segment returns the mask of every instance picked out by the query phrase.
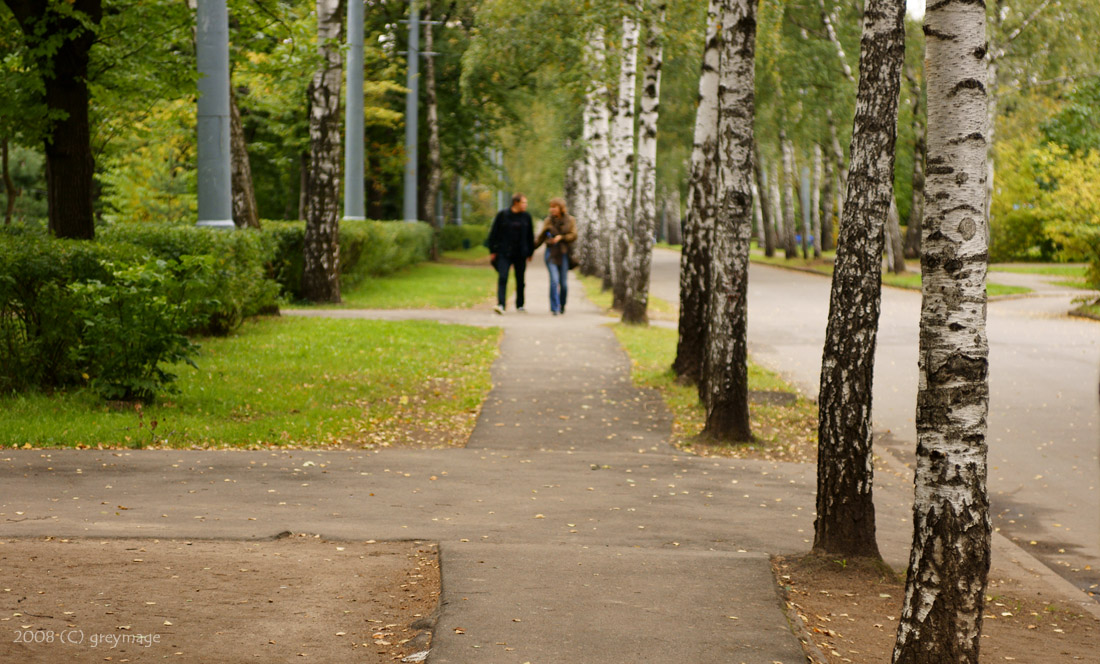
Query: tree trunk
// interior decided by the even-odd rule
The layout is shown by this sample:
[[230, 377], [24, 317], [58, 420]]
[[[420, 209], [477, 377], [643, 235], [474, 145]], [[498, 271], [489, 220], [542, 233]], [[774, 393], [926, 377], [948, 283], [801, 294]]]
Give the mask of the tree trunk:
[[297, 219], [304, 221], [307, 217], [309, 205], [310, 180], [309, 176], [310, 152], [303, 152], [299, 157], [299, 188], [298, 211]]
[[832, 159], [825, 159], [824, 163], [823, 196], [824, 201], [822, 213], [821, 238], [821, 246], [823, 251], [828, 251], [834, 249], [833, 236], [833, 227], [836, 198], [836, 179]]
[[254, 191], [251, 169], [243, 127], [235, 90], [230, 85], [230, 127], [232, 162], [232, 196], [233, 220], [238, 228], [260, 228], [258, 208]]
[[310, 147], [309, 194], [304, 243], [304, 260], [302, 284], [302, 297], [317, 302], [340, 302], [339, 251], [340, 170], [342, 159], [342, 147], [340, 127], [341, 52], [344, 0], [316, 0], [321, 69], [316, 72], [309, 87], [310, 99]]
[[680, 201], [680, 191], [678, 187], [674, 187], [669, 194], [668, 203], [669, 208], [668, 225], [668, 242], [673, 245], [683, 245], [683, 231]]
[[810, 209], [811, 203], [811, 173], [808, 166], [803, 165], [799, 174], [799, 184], [800, 194], [799, 198], [802, 223], [801, 241], [800, 243], [803, 259], [809, 259], [810, 253], [810, 246], [812, 231], [812, 217]]
[[5, 225], [11, 224], [16, 201], [21, 192], [16, 187], [10, 175], [9, 162], [9, 139], [5, 138], [0, 141], [0, 169], [2, 169], [2, 175], [6, 196]]
[[[86, 80], [90, 54], [103, 13], [101, 0], [69, 0], [67, 13], [56, 10], [51, 3], [26, 0], [5, 0], [25, 35], [32, 52], [43, 83], [45, 105], [54, 118], [45, 142], [48, 218], [48, 228], [56, 237], [94, 239], [93, 181], [94, 163], [90, 139], [89, 110], [90, 95]], [[61, 42], [48, 46], [43, 42], [61, 36]]]
[[[626, 298], [634, 185], [635, 145], [634, 111], [636, 91], [637, 55], [639, 36], [639, 25], [635, 18], [631, 7], [622, 19], [623, 31], [621, 49], [621, 61], [616, 108], [612, 130], [613, 153], [616, 161], [615, 174], [617, 181], [614, 228], [611, 257], [611, 270], [614, 308], [623, 308]], [[638, 0], [632, 0], [631, 5], [636, 5]]]
[[769, 190], [766, 166], [761, 159], [758, 147], [754, 142], [754, 170], [756, 181], [756, 186], [759, 196], [756, 200], [762, 219], [762, 232], [763, 240], [762, 244], [767, 257], [773, 257], [775, 253], [776, 238], [773, 211], [774, 207], [770, 201]]
[[912, 194], [910, 211], [904, 243], [904, 256], [911, 259], [920, 258], [921, 221], [923, 217], [924, 193], [925, 131], [921, 116], [921, 103], [922, 89], [915, 73], [907, 66], [904, 72], [909, 85], [913, 119], [912, 126], [914, 137], [914, 155], [912, 179]]
[[608, 272], [607, 253], [608, 213], [610, 200], [609, 141], [608, 91], [604, 81], [605, 55], [606, 46], [603, 27], [596, 27], [590, 35], [586, 49], [589, 70], [595, 72], [586, 91], [584, 115], [584, 136], [586, 147], [586, 159], [587, 179], [589, 183], [586, 216], [586, 234], [579, 239], [583, 243], [585, 260], [580, 268], [587, 274], [603, 278]]
[[831, 109], [826, 110], [827, 123], [829, 128], [832, 151], [835, 162], [837, 181], [834, 183], [837, 189], [836, 206], [837, 204], [836, 215], [838, 220], [843, 218], [847, 194], [849, 169], [846, 163], [844, 153], [838, 138], [836, 123], [833, 118]]
[[773, 235], [774, 239], [772, 257], [781, 246], [785, 248], [786, 238], [786, 233], [783, 221], [781, 180], [779, 163], [782, 159], [775, 159], [771, 165], [771, 173], [769, 185], [773, 224]]
[[[441, 187], [442, 171], [440, 145], [438, 107], [436, 89], [435, 63], [432, 56], [426, 56], [424, 63], [425, 104], [428, 133], [428, 176], [424, 191], [425, 219], [429, 220], [432, 226], [438, 230], [442, 227], [442, 221], [436, 213], [435, 205]], [[434, 49], [432, 17], [432, 0], [425, 0], [424, 11], [424, 52], [431, 53]]]
[[751, 184], [751, 188], [753, 199], [753, 236], [757, 243], [758, 248], [763, 248], [766, 243], [766, 233], [763, 212], [761, 205], [761, 195], [757, 184], [755, 180], [756, 170], [754, 166], [754, 178]]
[[871, 411], [875, 345], [881, 300], [881, 272], [885, 221], [892, 196], [900, 71], [904, 57], [904, 0], [868, 0], [863, 21], [860, 60], [860, 74], [851, 147], [851, 174], [836, 256], [820, 382], [817, 493], [814, 550], [834, 555], [879, 557], [875, 534], [875, 512], [872, 497], [873, 476]]
[[794, 155], [793, 144], [785, 138], [785, 134], [781, 130], [780, 135], [782, 158], [782, 185], [784, 189], [783, 212], [783, 222], [784, 230], [782, 240], [787, 260], [797, 258], [796, 226], [794, 183], [795, 178], [794, 167]]
[[822, 254], [821, 192], [823, 177], [823, 155], [820, 145], [815, 143], [814, 147], [813, 168], [813, 179], [811, 193], [812, 232], [814, 259], [820, 259]]
[[836, 49], [839, 63], [846, 79], [853, 84], [857, 84], [852, 69], [847, 61], [847, 57], [833, 25], [832, 19], [826, 7], [824, 0], [818, 0], [822, 18], [829, 39]]
[[934, 662], [977, 664], [990, 553], [991, 526], [987, 489], [988, 344], [986, 334], [987, 218], [985, 214], [988, 101], [984, 4], [956, 0], [929, 5], [925, 18], [928, 100], [927, 208], [922, 226], [922, 293], [916, 426], [918, 438], [915, 480], [914, 531], [904, 600], [893, 658], [895, 664]]
[[666, 0], [650, 0], [645, 15], [646, 28], [645, 61], [640, 118], [640, 133], [638, 143], [637, 200], [630, 265], [626, 281], [627, 289], [623, 305], [622, 322], [639, 324], [648, 322], [647, 316], [648, 296], [656, 218], [656, 175], [657, 133], [663, 53], [662, 27], [666, 16]]
[[714, 221], [717, 188], [716, 161], [717, 152], [719, 68], [718, 0], [708, 0], [705, 42], [700, 76], [686, 214], [682, 230], [680, 282], [680, 303], [677, 351], [672, 368], [680, 381], [690, 384], [699, 384], [702, 377], [705, 348], [706, 316], [707, 261], [711, 248], [711, 231]]
[[704, 383], [708, 389], [704, 435], [717, 440], [743, 442], [751, 441], [748, 403], [747, 346], [747, 290], [749, 246], [752, 226], [753, 126], [755, 111], [754, 86], [754, 58], [756, 29], [755, 0], [723, 0], [720, 19], [723, 30], [719, 92], [718, 159], [718, 213], [714, 228], [710, 266], [709, 313]]
[[886, 233], [888, 260], [888, 268], [892, 273], [899, 274], [906, 272], [907, 268], [905, 261], [900, 227], [899, 214], [894, 197], [892, 195], [886, 222]]

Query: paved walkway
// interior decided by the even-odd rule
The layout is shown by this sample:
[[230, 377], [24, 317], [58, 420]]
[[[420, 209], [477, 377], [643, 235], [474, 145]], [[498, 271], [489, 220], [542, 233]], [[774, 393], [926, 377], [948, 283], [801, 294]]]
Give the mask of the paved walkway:
[[[601, 314], [574, 289], [566, 316], [554, 318], [545, 311], [546, 272], [536, 265], [529, 273], [528, 313], [430, 312], [435, 319], [505, 327], [500, 357], [493, 368], [493, 388], [466, 449], [436, 450], [245, 452], [205, 451], [6, 451], [0, 459], [0, 536], [262, 538], [284, 531], [317, 533], [332, 539], [419, 539], [439, 542], [442, 567], [441, 609], [429, 663], [694, 662], [805, 662], [799, 642], [786, 621], [769, 566], [769, 555], [806, 552], [813, 536], [814, 468], [805, 465], [701, 458], [676, 453], [666, 442], [670, 420], [658, 395], [631, 386], [628, 361]], [[884, 470], [876, 476], [880, 545], [889, 563], [904, 567], [909, 538], [911, 481], [908, 472]], [[1042, 579], [1012, 562], [1011, 554], [995, 556], [1002, 578]], [[406, 317], [408, 312], [359, 312], [356, 317]]]

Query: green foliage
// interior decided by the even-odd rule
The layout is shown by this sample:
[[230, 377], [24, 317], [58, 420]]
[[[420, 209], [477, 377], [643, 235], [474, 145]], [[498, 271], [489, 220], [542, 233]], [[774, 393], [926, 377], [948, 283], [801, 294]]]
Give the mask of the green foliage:
[[1075, 155], [1090, 151], [1100, 151], [1100, 78], [1092, 78], [1082, 82], [1068, 95], [1065, 105], [1051, 118], [1039, 125], [1045, 141], [1062, 146]]
[[187, 332], [222, 336], [239, 326], [245, 318], [277, 307], [278, 286], [267, 274], [275, 258], [275, 244], [265, 234], [251, 230], [223, 232], [187, 225], [159, 224], [116, 224], [101, 230], [101, 241], [105, 243], [126, 243], [141, 247], [154, 257], [166, 261], [165, 268], [171, 271], [177, 280], [195, 280], [199, 275], [188, 268], [188, 257], [207, 256], [211, 258], [210, 270], [202, 273], [201, 288], [195, 287], [187, 300], [192, 318]]
[[472, 428], [478, 408], [491, 388], [490, 370], [501, 331], [428, 322], [264, 318], [251, 320], [230, 337], [205, 340], [197, 358], [200, 372], [179, 364], [178, 394], [143, 407], [140, 415], [133, 409], [103, 403], [92, 391], [80, 389], [53, 395], [35, 392], [0, 396], [5, 425], [0, 428], [0, 445], [129, 447], [142, 443], [181, 448], [197, 445], [248, 448], [267, 446], [328, 446], [376, 447], [408, 439], [410, 431], [422, 434], [433, 445], [462, 445]]
[[[426, 223], [415, 223], [344, 220], [339, 227], [341, 285], [345, 288], [350, 287], [367, 277], [389, 274], [403, 267], [415, 264], [427, 259], [431, 246], [433, 229]], [[300, 293], [305, 222], [268, 222], [264, 224], [263, 234], [269, 236], [273, 252], [271, 273], [287, 296], [296, 299]]]
[[439, 232], [439, 250], [444, 251], [455, 251], [482, 246], [488, 238], [489, 226], [472, 225], [446, 225]]
[[409, 309], [428, 308], [449, 309], [468, 308], [488, 302], [496, 293], [496, 274], [485, 259], [479, 266], [454, 265], [426, 262], [405, 268], [384, 277], [365, 279], [342, 292], [343, 306], [371, 309]]
[[161, 392], [172, 392], [176, 375], [166, 370], [162, 364], [184, 362], [196, 368], [192, 358], [196, 348], [181, 332], [191, 326], [188, 316], [188, 291], [196, 284], [206, 281], [203, 277], [213, 271], [214, 256], [186, 256], [176, 270], [169, 270], [166, 261], [158, 260], [126, 267], [103, 263], [111, 273], [108, 282], [96, 280], [72, 283], [68, 288], [75, 297], [74, 315], [80, 326], [81, 343], [77, 351], [78, 361], [90, 379], [90, 387], [104, 399], [150, 402]]

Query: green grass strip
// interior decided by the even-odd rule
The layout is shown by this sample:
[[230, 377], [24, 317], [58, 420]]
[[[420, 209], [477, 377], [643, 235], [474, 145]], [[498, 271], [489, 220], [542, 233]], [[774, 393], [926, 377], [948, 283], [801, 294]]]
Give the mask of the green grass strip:
[[0, 430], [0, 445], [61, 447], [88, 446], [135, 447], [153, 445], [170, 447], [367, 446], [402, 444], [412, 437], [418, 445], [464, 445], [480, 405], [492, 387], [488, 368], [496, 356], [500, 330], [422, 322], [269, 318], [249, 321], [231, 337], [203, 340], [197, 370], [187, 366], [175, 366], [180, 392], [139, 410], [132, 404], [106, 404], [86, 389], [50, 395], [37, 393], [1, 398], [4, 425]]

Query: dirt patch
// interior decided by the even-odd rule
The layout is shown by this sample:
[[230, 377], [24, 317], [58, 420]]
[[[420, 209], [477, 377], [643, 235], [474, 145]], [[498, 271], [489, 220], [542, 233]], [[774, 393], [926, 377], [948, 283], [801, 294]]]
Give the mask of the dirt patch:
[[29, 663], [82, 662], [136, 662], [168, 659], [177, 662], [393, 662], [428, 649], [439, 595], [438, 555], [435, 545], [419, 542], [339, 542], [301, 535], [266, 541], [157, 540], [149, 539], [0, 539], [0, 661]]
[[[809, 659], [816, 664], [881, 664], [891, 659], [904, 593], [902, 577], [884, 566], [863, 560], [844, 560], [808, 555], [802, 557], [776, 558], [774, 567], [780, 586], [785, 589], [789, 608], [800, 617], [813, 646], [806, 651]], [[1100, 632], [1100, 621], [1089, 614], [1076, 611], [1023, 590], [1013, 582], [991, 578], [987, 592], [980, 653], [980, 662], [1039, 662], [1057, 664], [1096, 660], [1096, 645]]]

